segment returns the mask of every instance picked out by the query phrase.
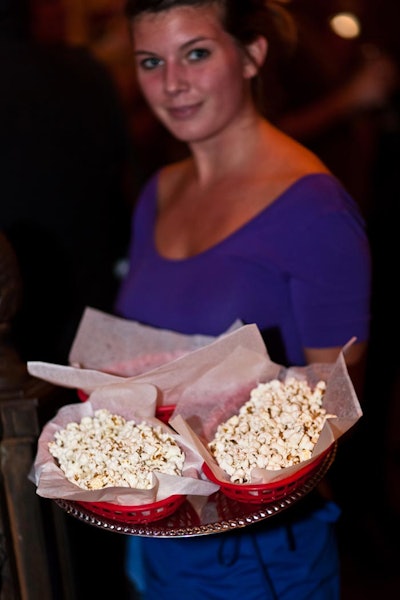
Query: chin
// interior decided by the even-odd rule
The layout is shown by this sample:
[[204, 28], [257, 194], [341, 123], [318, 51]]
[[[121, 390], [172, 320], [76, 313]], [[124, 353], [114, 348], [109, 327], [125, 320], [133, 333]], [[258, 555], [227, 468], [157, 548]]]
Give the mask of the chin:
[[212, 137], [217, 132], [211, 131], [205, 131], [203, 128], [200, 132], [198, 128], [191, 129], [186, 127], [169, 127], [166, 125], [167, 128], [172, 135], [178, 140], [185, 143], [190, 144], [204, 141]]
[[202, 141], [212, 136], [215, 130], [202, 125], [198, 122], [196, 123], [192, 120], [180, 121], [162, 120], [164, 127], [178, 140], [185, 143], [193, 143]]

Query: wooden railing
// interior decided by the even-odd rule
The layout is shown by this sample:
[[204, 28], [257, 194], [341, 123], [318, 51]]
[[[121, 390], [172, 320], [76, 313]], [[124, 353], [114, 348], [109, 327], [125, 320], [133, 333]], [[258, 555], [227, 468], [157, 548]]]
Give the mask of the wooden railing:
[[20, 306], [23, 289], [16, 257], [6, 237], [0, 231], [0, 600], [72, 600], [76, 597], [73, 572], [65, 521], [67, 517], [55, 503], [38, 496], [29, 475], [36, 452], [38, 438], [43, 422], [64, 402], [63, 390], [31, 377], [13, 345], [12, 334], [12, 321]]

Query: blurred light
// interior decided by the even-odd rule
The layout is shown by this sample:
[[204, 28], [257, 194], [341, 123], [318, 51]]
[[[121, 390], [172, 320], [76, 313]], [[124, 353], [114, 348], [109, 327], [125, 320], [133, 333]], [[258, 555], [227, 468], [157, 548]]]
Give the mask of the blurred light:
[[359, 36], [361, 31], [361, 27], [360, 23], [358, 19], [354, 14], [347, 12], [335, 14], [330, 20], [330, 26], [333, 31], [339, 36], [343, 38], [350, 39], [355, 38]]

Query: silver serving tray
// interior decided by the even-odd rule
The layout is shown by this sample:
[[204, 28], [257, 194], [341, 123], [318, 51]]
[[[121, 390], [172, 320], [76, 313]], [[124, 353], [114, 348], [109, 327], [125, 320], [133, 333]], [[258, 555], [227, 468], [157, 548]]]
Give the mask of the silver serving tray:
[[243, 503], [229, 498], [219, 491], [209, 497], [199, 515], [187, 500], [171, 515], [163, 519], [144, 524], [129, 523], [118, 518], [102, 517], [70, 500], [60, 499], [55, 500], [58, 506], [72, 516], [90, 525], [117, 533], [147, 537], [162, 537], [160, 538], [198, 536], [225, 532], [251, 525], [275, 516], [295, 504], [313, 490], [326, 474], [333, 462], [336, 454], [337, 444], [334, 444], [317, 471], [306, 482], [293, 492], [279, 501], [261, 505]]

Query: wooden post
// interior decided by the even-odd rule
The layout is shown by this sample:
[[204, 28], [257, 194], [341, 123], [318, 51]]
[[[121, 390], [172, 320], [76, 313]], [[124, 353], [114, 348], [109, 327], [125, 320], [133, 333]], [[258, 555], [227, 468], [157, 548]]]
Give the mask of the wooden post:
[[6, 237], [0, 231], [0, 580], [0, 600], [71, 600], [75, 598], [73, 576], [68, 549], [68, 542], [64, 526], [65, 517], [54, 503], [38, 497], [34, 483], [28, 478], [35, 455], [40, 427], [40, 411], [42, 406], [53, 406], [62, 401], [62, 392], [55, 387], [30, 377], [12, 345], [11, 322], [19, 307], [23, 290], [15, 255]]

